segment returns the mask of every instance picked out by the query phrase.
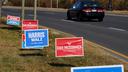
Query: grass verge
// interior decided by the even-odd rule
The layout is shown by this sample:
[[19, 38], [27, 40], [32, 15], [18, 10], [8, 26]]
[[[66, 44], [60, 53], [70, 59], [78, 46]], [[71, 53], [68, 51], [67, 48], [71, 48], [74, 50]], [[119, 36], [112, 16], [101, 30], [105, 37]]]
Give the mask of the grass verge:
[[[84, 42], [85, 56], [81, 57], [72, 57], [56, 58], [55, 56], [54, 49], [55, 51], [54, 41], [55, 43], [55, 38], [68, 37], [72, 35], [69, 35], [69, 34], [54, 30], [55, 29], [49, 29], [49, 35], [50, 39], [49, 40], [50, 42], [49, 47], [45, 47], [44, 49], [38, 50], [21, 50], [21, 35], [22, 33], [20, 28], [16, 27], [12, 28], [13, 27], [9, 27], [6, 25], [2, 25], [1, 23], [0, 28], [0, 72], [70, 72], [70, 68], [73, 67], [78, 66], [94, 66], [105, 65], [122, 64], [122, 62], [115, 58], [114, 58], [108, 53], [103, 50], [99, 49], [101, 48], [96, 48], [87, 43], [87, 41]], [[44, 29], [46, 27], [39, 27]], [[125, 72], [127, 72], [126, 69]]]

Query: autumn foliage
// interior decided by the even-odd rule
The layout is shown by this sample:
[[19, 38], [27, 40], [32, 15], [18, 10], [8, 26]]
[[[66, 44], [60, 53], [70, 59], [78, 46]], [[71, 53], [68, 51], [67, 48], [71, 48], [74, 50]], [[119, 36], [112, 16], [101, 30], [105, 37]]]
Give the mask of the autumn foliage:
[[[112, 1], [112, 8], [115, 10], [128, 10], [128, 0], [112, 0], [110, 1]], [[51, 7], [56, 8], [56, 6], [57, 0], [37, 0], [38, 2], [38, 7]], [[58, 0], [59, 2], [59, 8], [67, 8], [71, 6], [75, 1], [76, 0]], [[22, 0], [8, 0], [8, 3], [7, 1], [6, 5], [21, 6], [22, 4]], [[97, 1], [101, 3], [104, 8], [108, 9], [109, 2], [110, 0], [99, 0], [95, 0], [93, 1]], [[25, 6], [30, 6], [28, 7], [33, 6], [34, 2], [34, 0], [25, 0]], [[52, 7], [51, 5], [52, 2]]]

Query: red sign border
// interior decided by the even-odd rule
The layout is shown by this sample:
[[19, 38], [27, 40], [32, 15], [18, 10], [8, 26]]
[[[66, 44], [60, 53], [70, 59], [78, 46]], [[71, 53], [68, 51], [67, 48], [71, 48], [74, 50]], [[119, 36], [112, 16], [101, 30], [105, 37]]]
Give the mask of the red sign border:
[[7, 20], [13, 20], [8, 18], [11, 17], [15, 18], [13, 17], [18, 18], [20, 19], [15, 21], [19, 21], [20, 23], [21, 18], [18, 16], [7, 15]]
[[[68, 37], [64, 38], [55, 38], [55, 57], [75, 57], [76, 56], [76, 57], [80, 56], [84, 56], [84, 41], [83, 37]], [[57, 46], [56, 48], [57, 44], [57, 41], [56, 43], [57, 39], [72, 39], [73, 38], [81, 38], [82, 40], [82, 48], [83, 46], [82, 51], [82, 55], [73, 55], [63, 56], [57, 56]]]

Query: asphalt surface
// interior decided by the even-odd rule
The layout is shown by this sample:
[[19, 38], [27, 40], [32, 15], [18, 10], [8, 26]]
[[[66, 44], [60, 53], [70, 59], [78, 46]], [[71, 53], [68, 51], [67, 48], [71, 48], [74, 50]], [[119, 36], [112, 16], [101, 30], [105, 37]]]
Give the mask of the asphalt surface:
[[[127, 56], [128, 56], [128, 17], [126, 16], [106, 15], [103, 22], [97, 22], [96, 20], [88, 21], [82, 21], [70, 20], [66, 20], [66, 13], [64, 12], [54, 12], [42, 11], [38, 11], [37, 14], [39, 20], [39, 24], [45, 26], [52, 28], [53, 28], [69, 33], [73, 34], [77, 36], [83, 37], [88, 40], [94, 42], [103, 46], [111, 49], [118, 52], [123, 54]], [[2, 15], [10, 15], [21, 16], [21, 10], [11, 9], [2, 9]], [[25, 12], [25, 19], [33, 19], [33, 12], [30, 10], [29, 10]]]

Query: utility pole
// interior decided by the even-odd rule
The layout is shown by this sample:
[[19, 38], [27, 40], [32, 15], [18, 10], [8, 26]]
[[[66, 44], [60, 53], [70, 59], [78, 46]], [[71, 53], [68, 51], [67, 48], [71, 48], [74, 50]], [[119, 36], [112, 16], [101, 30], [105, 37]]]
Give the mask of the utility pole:
[[41, 0], [36, 1], [38, 2], [38, 5], [36, 6], [40, 7], [41, 3]]
[[37, 18], [37, 0], [34, 0], [34, 20], [38, 19]]
[[52, 8], [53, 1], [51, 0], [51, 5], [50, 3], [51, 7]]
[[25, 10], [25, 0], [22, 0], [22, 20], [24, 20]]
[[57, 0], [56, 2], [58, 3], [56, 5], [58, 6], [56, 6], [58, 9], [59, 5], [59, 1]]
[[108, 6], [110, 11], [112, 11], [112, 0], [109, 0], [109, 2]]
[[[2, 17], [1, 12], [2, 14], [2, 0], [0, 0], [0, 19]], [[1, 24], [1, 19], [0, 22]]]

